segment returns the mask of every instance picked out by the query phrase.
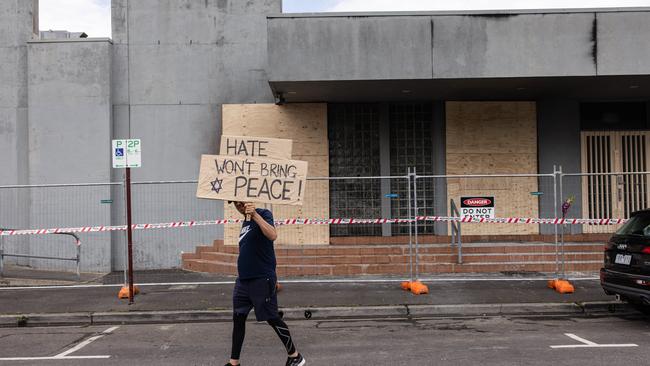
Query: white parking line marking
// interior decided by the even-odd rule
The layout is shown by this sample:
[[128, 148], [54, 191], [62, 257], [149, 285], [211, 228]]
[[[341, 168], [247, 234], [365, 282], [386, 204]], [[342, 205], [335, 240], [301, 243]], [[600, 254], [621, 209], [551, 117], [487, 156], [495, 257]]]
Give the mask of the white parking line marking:
[[0, 361], [22, 361], [43, 360], [59, 360], [82, 359], [106, 359], [111, 357], [107, 355], [103, 356], [79, 356], [57, 357], [24, 357], [4, 358], [0, 358]]
[[198, 288], [198, 286], [197, 284], [191, 285], [184, 284], [180, 285], [177, 285], [171, 286], [167, 289], [172, 290], [190, 290]]
[[559, 349], [557, 348], [601, 348], [624, 347], [638, 347], [638, 344], [598, 344], [594, 342], [587, 340], [576, 335], [571, 333], [565, 333], [566, 336], [584, 344], [575, 345], [554, 345], [549, 348]]
[[594, 342], [592, 342], [585, 339], [577, 336], [577, 335], [569, 333], [565, 333], [565, 335], [579, 342], [581, 342], [587, 345], [592, 345], [590, 346], [598, 345]]
[[0, 361], [20, 361], [43, 360], [55, 360], [78, 359], [106, 359], [112, 357], [109, 355], [85, 356], [67, 356], [70, 354], [78, 351], [84, 347], [97, 340], [111, 333], [120, 327], [115, 325], [114, 327], [109, 328], [99, 334], [100, 335], [93, 336], [77, 344], [69, 349], [54, 356], [48, 357], [18, 357], [0, 358]]
[[112, 332], [119, 328], [119, 326], [114, 326], [102, 332], [101, 334], [87, 339], [73, 347], [53, 357], [56, 358], [63, 358], [67, 356], [67, 355], [75, 352], [79, 350], [98, 339], [99, 339]]

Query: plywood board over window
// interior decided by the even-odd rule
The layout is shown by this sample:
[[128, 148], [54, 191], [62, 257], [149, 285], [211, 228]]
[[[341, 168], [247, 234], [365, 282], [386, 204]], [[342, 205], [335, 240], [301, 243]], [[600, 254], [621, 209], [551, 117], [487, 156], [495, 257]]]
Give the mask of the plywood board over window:
[[[258, 136], [293, 140], [292, 159], [308, 161], [309, 165], [308, 177], [329, 177], [329, 156], [327, 130], [327, 105], [322, 103], [303, 103], [278, 106], [274, 104], [227, 104], [222, 106], [222, 127], [224, 135], [249, 136]], [[277, 219], [292, 218], [329, 218], [329, 185], [327, 180], [308, 180], [303, 206], [267, 206]], [[324, 225], [311, 225], [307, 226], [283, 226], [278, 228], [278, 238], [275, 244], [329, 244], [329, 228]], [[236, 245], [237, 241], [240, 225], [227, 225], [225, 232], [225, 244]], [[225, 218], [237, 218], [241, 216], [231, 205], [225, 205]]]
[[[537, 135], [536, 104], [532, 102], [446, 102], [446, 171], [448, 175], [489, 174], [528, 174], [537, 172]], [[457, 205], [461, 196], [493, 196], [495, 200], [495, 212], [497, 217], [537, 217], [539, 212], [538, 207], [538, 198], [530, 193], [538, 191], [538, 178], [512, 178], [459, 178], [449, 179], [447, 183], [448, 198], [454, 199]], [[464, 235], [527, 234], [536, 234], [540, 231], [537, 225], [477, 224], [465, 224], [462, 229]]]

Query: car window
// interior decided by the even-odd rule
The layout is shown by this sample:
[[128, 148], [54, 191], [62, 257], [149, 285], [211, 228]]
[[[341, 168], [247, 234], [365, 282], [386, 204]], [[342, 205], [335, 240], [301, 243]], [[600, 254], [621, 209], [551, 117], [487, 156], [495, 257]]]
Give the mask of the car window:
[[638, 215], [634, 216], [615, 233], [618, 235], [636, 235], [650, 237], [650, 215]]

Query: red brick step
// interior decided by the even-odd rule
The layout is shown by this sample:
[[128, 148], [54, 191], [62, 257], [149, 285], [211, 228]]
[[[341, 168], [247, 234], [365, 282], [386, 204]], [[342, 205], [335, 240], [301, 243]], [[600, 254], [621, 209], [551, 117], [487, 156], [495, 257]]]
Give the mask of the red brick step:
[[[364, 245], [311, 246], [277, 246], [275, 250], [278, 264], [277, 271], [279, 276], [336, 276], [381, 275], [408, 274], [410, 267], [409, 244], [389, 245]], [[457, 264], [457, 249], [448, 244], [421, 244], [418, 250], [419, 269], [421, 274], [450, 273], [483, 273], [512, 271], [525, 272], [555, 272], [556, 247], [552, 243], [525, 243], [472, 243], [463, 245], [463, 264]], [[237, 246], [225, 246], [222, 241], [215, 241], [212, 246], [198, 246], [195, 253], [183, 253], [183, 268], [194, 271], [236, 275], [238, 250]], [[567, 271], [597, 271], [602, 265], [602, 244], [584, 243], [569, 243], [564, 246]]]

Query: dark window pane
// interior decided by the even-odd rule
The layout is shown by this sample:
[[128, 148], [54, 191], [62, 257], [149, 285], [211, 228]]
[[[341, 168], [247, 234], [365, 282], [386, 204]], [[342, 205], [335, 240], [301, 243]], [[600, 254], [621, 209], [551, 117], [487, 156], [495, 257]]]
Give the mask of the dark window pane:
[[[389, 108], [390, 136], [390, 169], [391, 175], [406, 175], [408, 167], [415, 167], [418, 175], [433, 175], [432, 156], [433, 152], [432, 139], [433, 107], [431, 103], [401, 103], [399, 104], [391, 104]], [[391, 211], [394, 218], [408, 218], [408, 188], [406, 180], [392, 180], [391, 185], [391, 193], [399, 193], [399, 198], [391, 200]], [[434, 206], [434, 180], [430, 179], [418, 180], [417, 193], [418, 208], [427, 208], [429, 212]], [[418, 227], [418, 233], [434, 234], [434, 225], [422, 223]], [[408, 225], [393, 225], [393, 235], [401, 235], [408, 234]]]
[[[379, 121], [379, 106], [374, 104], [329, 104], [328, 109], [328, 129], [330, 164], [330, 177], [380, 176]], [[381, 193], [379, 180], [332, 180], [330, 184], [330, 216], [336, 218], [376, 218], [381, 217]], [[330, 236], [381, 236], [381, 225], [330, 225]]]

